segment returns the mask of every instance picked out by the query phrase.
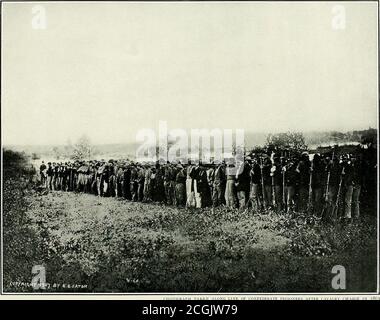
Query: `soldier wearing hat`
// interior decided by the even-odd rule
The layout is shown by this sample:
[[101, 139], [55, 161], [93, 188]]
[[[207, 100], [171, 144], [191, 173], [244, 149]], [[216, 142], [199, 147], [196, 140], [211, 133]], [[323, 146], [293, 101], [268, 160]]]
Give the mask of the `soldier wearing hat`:
[[138, 182], [137, 184], [138, 176], [138, 169], [136, 164], [134, 163], [131, 164], [130, 173], [130, 186], [131, 200], [133, 201], [137, 201], [138, 199]]
[[325, 182], [327, 178], [325, 174], [325, 167], [320, 155], [319, 154], [315, 154], [312, 161], [313, 161], [311, 176], [312, 174], [311, 183], [312, 197], [311, 195], [312, 203], [312, 210], [315, 215], [319, 215], [322, 210], [323, 196], [323, 189], [326, 182]]
[[245, 209], [248, 203], [250, 188], [250, 167], [248, 163], [248, 161], [245, 161], [241, 163], [236, 175], [236, 189], [237, 195], [238, 205], [240, 209]]
[[225, 199], [226, 205], [227, 207], [232, 209], [236, 208], [237, 204], [236, 193], [236, 183], [235, 185], [236, 179], [236, 169], [234, 164], [231, 163], [227, 165], [226, 172], [226, 180]]
[[46, 172], [45, 172], [47, 168], [47, 167], [44, 162], [43, 160], [42, 162], [39, 169], [40, 175], [41, 184], [44, 185], [46, 185]]
[[306, 212], [307, 208], [309, 192], [309, 186], [311, 170], [311, 163], [309, 159], [309, 156], [307, 152], [303, 152], [297, 166], [296, 170], [298, 174], [298, 197], [297, 210], [301, 212]]
[[345, 168], [344, 185], [346, 190], [345, 194], [344, 203], [345, 203], [344, 216], [345, 219], [349, 220], [353, 219], [358, 220], [360, 216], [360, 195], [362, 183], [363, 171], [362, 163], [360, 158], [355, 154], [350, 154], [345, 164]]
[[262, 175], [262, 180], [264, 187], [263, 194], [264, 198], [263, 200], [265, 208], [270, 208], [272, 205], [272, 180], [271, 173], [272, 163], [270, 158], [267, 154], [263, 154], [261, 158], [260, 168]]
[[193, 171], [195, 170], [195, 166], [192, 164], [191, 163], [189, 159], [188, 164], [186, 171], [186, 207], [194, 207], [196, 206], [194, 190], [194, 178], [193, 180], [194, 175]]
[[175, 183], [175, 205], [180, 207], [185, 206], [186, 202], [186, 170], [181, 164], [177, 164], [177, 171]]
[[272, 181], [272, 203], [275, 210], [280, 211], [282, 208], [282, 189], [283, 185], [282, 176], [282, 169], [280, 161], [280, 157], [277, 154], [273, 153], [271, 158], [272, 162], [271, 173], [270, 173]]
[[294, 213], [295, 207], [295, 200], [296, 186], [298, 178], [297, 165], [297, 158], [293, 155], [282, 168], [283, 172], [284, 182], [283, 180], [284, 188], [284, 195], [286, 203], [286, 212], [289, 213]]
[[167, 164], [163, 167], [164, 173], [164, 182], [165, 196], [165, 200], [166, 204], [171, 205], [174, 203], [174, 186], [173, 175], [175, 175], [174, 168], [172, 168], [168, 161]]
[[332, 220], [336, 218], [333, 215], [333, 207], [336, 201], [337, 193], [341, 175], [342, 169], [339, 159], [334, 153], [330, 154], [327, 154], [325, 158], [324, 165], [325, 163], [324, 174], [325, 178], [323, 179], [324, 183], [323, 192], [325, 205], [323, 215], [325, 220]]
[[122, 194], [123, 198], [127, 200], [131, 200], [132, 198], [130, 190], [131, 172], [131, 165], [127, 163], [124, 167], [123, 169], [122, 188]]
[[261, 173], [258, 155], [254, 154], [247, 160], [251, 161], [250, 176], [250, 192], [249, 197], [250, 205], [254, 211], [254, 212], [258, 212], [261, 208], [262, 207], [261, 194], [262, 194], [261, 187]]
[[52, 163], [50, 162], [48, 162], [48, 165], [46, 173], [47, 177], [47, 187], [49, 191], [53, 190], [52, 179], [53, 181], [54, 170], [52, 166]]
[[221, 164], [217, 165], [217, 166], [213, 172], [212, 181], [213, 184], [212, 189], [212, 201], [213, 207], [217, 207], [217, 206], [225, 204], [225, 199], [224, 195], [225, 193], [226, 179], [226, 175], [225, 171], [226, 169], [224, 160]]

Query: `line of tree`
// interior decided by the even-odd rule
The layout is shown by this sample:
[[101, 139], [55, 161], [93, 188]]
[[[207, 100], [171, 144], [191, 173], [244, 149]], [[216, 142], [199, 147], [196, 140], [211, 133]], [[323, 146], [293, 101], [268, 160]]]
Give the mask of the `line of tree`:
[[55, 159], [59, 160], [61, 159], [82, 160], [91, 159], [96, 153], [91, 141], [87, 135], [82, 135], [75, 144], [72, 144], [70, 138], [65, 145], [62, 149], [62, 147], [55, 146], [50, 150]]

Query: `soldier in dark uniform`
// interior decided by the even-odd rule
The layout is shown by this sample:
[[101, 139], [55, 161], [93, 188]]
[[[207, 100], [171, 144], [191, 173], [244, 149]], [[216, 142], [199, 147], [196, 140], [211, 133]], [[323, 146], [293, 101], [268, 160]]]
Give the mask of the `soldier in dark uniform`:
[[239, 208], [241, 209], [245, 209], [247, 205], [249, 197], [250, 187], [250, 167], [247, 161], [245, 161], [241, 164], [241, 168], [240, 168], [237, 173], [236, 184], [236, 188], [238, 203]]
[[58, 164], [54, 162], [53, 161], [52, 169], [53, 169], [52, 186], [52, 190], [55, 191], [58, 189], [59, 170]]
[[138, 170], [136, 165], [134, 164], [131, 165], [130, 182], [130, 186], [131, 200], [133, 201], [137, 201], [138, 199], [138, 192], [137, 194], [138, 188], [138, 182], [137, 184], [138, 176]]
[[194, 193], [195, 207], [197, 208], [201, 208], [202, 206], [202, 180], [201, 175], [200, 173], [201, 169], [198, 161], [191, 172], [191, 177], [193, 180], [193, 187]]
[[123, 176], [124, 169], [124, 165], [120, 163], [117, 168], [116, 175], [116, 186], [115, 191], [116, 193], [116, 197], [122, 197], [123, 195], [122, 189], [124, 174]]
[[165, 203], [169, 205], [172, 205], [173, 203], [173, 199], [174, 187], [172, 177], [172, 169], [168, 162], [163, 168], [164, 174], [164, 179], [165, 199]]
[[112, 197], [116, 196], [116, 190], [115, 192], [116, 186], [116, 174], [115, 170], [117, 166], [117, 165], [116, 161], [112, 160], [109, 160], [108, 169], [108, 194], [111, 198]]
[[262, 207], [261, 194], [262, 194], [261, 187], [261, 172], [260, 167], [259, 160], [257, 156], [253, 155], [251, 167], [250, 172], [250, 203], [254, 212], [258, 212], [260, 211]]
[[309, 193], [310, 171], [311, 164], [307, 152], [303, 152], [301, 156], [300, 160], [298, 163], [296, 171], [298, 172], [298, 188], [297, 192], [298, 196], [297, 207], [297, 211], [302, 212], [306, 212], [307, 208], [308, 199]]
[[153, 197], [153, 201], [160, 202], [164, 202], [165, 200], [164, 178], [164, 176], [163, 167], [157, 162], [156, 164], [155, 171], [156, 171], [155, 176], [154, 183], [155, 181]]
[[201, 165], [199, 165], [195, 171], [196, 191], [195, 195], [196, 197], [196, 206], [197, 208], [201, 208], [205, 207], [210, 204], [211, 200], [210, 190], [208, 184], [207, 174], [205, 168]]
[[39, 169], [40, 175], [41, 184], [44, 185], [46, 185], [46, 180], [45, 171], [47, 168], [44, 162], [43, 160], [41, 164]]
[[86, 189], [88, 193], [94, 193], [94, 189], [95, 173], [95, 169], [93, 161], [90, 161], [89, 164], [87, 174], [87, 178]]
[[312, 174], [312, 186], [311, 184], [312, 190], [312, 202], [313, 212], [315, 215], [319, 215], [322, 209], [323, 197], [323, 190], [325, 179], [325, 167], [323, 162], [319, 154], [315, 154], [313, 159]]
[[48, 162], [48, 166], [46, 174], [47, 174], [47, 187], [49, 191], [53, 190], [53, 186], [52, 183], [54, 174], [54, 170], [52, 166], [51, 162]]
[[91, 163], [90, 170], [90, 187], [89, 185], [90, 191], [91, 193], [96, 195], [97, 194], [96, 179], [96, 172], [98, 168], [97, 166], [97, 162], [95, 161]]
[[176, 184], [176, 180], [177, 174], [179, 170], [179, 169], [176, 165], [172, 164], [170, 165], [171, 167], [170, 176], [169, 178], [172, 186], [172, 190], [170, 194], [171, 198], [171, 201], [170, 201], [174, 206], [176, 203], [175, 188]]
[[71, 188], [72, 180], [72, 166], [71, 162], [69, 162], [67, 163], [66, 176], [66, 190], [68, 191], [72, 191], [72, 186]]
[[298, 178], [297, 165], [297, 160], [295, 156], [291, 157], [283, 168], [284, 173], [285, 197], [286, 201], [287, 213], [294, 213], [295, 207], [295, 200], [296, 186]]
[[67, 163], [64, 163], [61, 167], [61, 190], [66, 191], [67, 191]]
[[130, 190], [131, 172], [131, 166], [129, 165], [125, 165], [125, 166], [123, 169], [122, 189], [123, 198], [127, 199], [125, 200], [130, 200], [132, 199], [132, 195]]
[[183, 166], [179, 164], [178, 167], [178, 172], [176, 175], [175, 196], [175, 205], [181, 207], [186, 205], [186, 170]]
[[224, 197], [226, 181], [225, 167], [225, 163], [223, 162], [216, 167], [213, 173], [213, 188], [212, 199], [213, 207], [216, 207], [220, 205], [225, 204], [225, 197]]
[[261, 160], [260, 166], [262, 173], [262, 177], [264, 184], [264, 197], [263, 201], [266, 209], [272, 206], [272, 187], [271, 170], [272, 164], [270, 158], [266, 155], [265, 154]]
[[276, 211], [281, 211], [282, 207], [281, 205], [282, 203], [282, 183], [283, 185], [282, 176], [282, 169], [280, 161], [280, 157], [273, 155], [273, 162], [271, 170], [272, 188], [272, 202], [273, 206]]
[[73, 165], [73, 191], [77, 191], [78, 179], [78, 170], [80, 166], [80, 163], [77, 161], [75, 161]]

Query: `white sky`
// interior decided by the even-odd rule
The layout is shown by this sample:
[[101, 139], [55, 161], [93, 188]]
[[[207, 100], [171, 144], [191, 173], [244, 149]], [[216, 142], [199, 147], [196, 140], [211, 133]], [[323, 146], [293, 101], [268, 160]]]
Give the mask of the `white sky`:
[[46, 10], [47, 26], [45, 30], [32, 29], [32, 3], [3, 3], [2, 50], [2, 124], [3, 144], [64, 144], [69, 138], [74, 141], [83, 134], [87, 134], [94, 143], [134, 142], [137, 131], [143, 127], [157, 128], [159, 120], [167, 120], [169, 128], [242, 128], [249, 131], [274, 132], [293, 130], [350, 130], [377, 127], [378, 84], [377, 49], [377, 3], [339, 3], [345, 7], [346, 25], [345, 30], [334, 30], [331, 25], [333, 3], [187, 3], [41, 3]]

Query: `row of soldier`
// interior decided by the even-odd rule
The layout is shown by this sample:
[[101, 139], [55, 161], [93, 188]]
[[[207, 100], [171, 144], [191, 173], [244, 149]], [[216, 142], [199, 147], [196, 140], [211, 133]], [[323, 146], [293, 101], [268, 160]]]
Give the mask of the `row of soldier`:
[[332, 153], [321, 156], [317, 153], [312, 158], [305, 152], [300, 155], [291, 155], [281, 156], [275, 153], [268, 155], [264, 153], [250, 155], [236, 168], [234, 164], [223, 163], [208, 165], [199, 162], [195, 164], [143, 164], [132, 162], [112, 160], [108, 161], [81, 161], [61, 163], [43, 163], [40, 167], [41, 180], [49, 190], [58, 190], [91, 193], [101, 197], [120, 197], [131, 201], [154, 202], [162, 202], [171, 205], [201, 208], [211, 206], [215, 207], [223, 205], [232, 208], [251, 209], [256, 212], [271, 211], [292, 213], [305, 212], [329, 219], [335, 219], [339, 216], [349, 219], [360, 217], [359, 199], [362, 184], [363, 162], [354, 154], [336, 156]]

